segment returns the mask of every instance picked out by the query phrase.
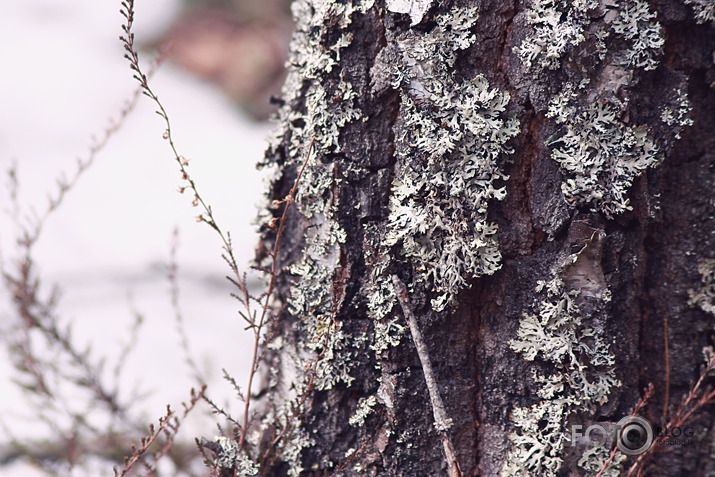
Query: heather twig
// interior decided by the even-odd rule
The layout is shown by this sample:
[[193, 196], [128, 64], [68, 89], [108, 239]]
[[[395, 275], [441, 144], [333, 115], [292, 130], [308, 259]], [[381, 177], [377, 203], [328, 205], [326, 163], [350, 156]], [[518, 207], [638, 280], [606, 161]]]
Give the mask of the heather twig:
[[180, 295], [180, 290], [178, 280], [178, 262], [176, 257], [178, 248], [178, 229], [175, 228], [172, 235], [172, 239], [170, 251], [170, 258], [168, 266], [167, 277], [169, 281], [170, 287], [171, 304], [173, 309], [177, 333], [180, 341], [180, 345], [184, 355], [184, 360], [193, 375], [193, 379], [202, 385], [206, 380], [193, 357], [193, 354], [190, 349], [189, 340], [186, 332], [184, 319], [179, 301]]
[[[70, 174], [62, 174], [56, 182], [57, 188], [49, 196], [46, 207], [39, 212], [31, 207], [25, 216], [19, 200], [19, 184], [15, 165], [8, 171], [10, 207], [8, 212], [18, 232], [16, 242], [18, 249], [15, 256], [0, 260], [0, 270], [5, 287], [12, 295], [15, 319], [6, 321], [3, 337], [7, 344], [12, 364], [18, 374], [17, 383], [23, 390], [36, 413], [36, 420], [45, 424], [56, 441], [40, 446], [17, 446], [17, 439], [11, 439], [10, 444], [20, 454], [41, 466], [56, 465], [57, 460], [63, 460], [71, 467], [86, 455], [95, 454], [111, 458], [117, 440], [112, 431], [117, 426], [127, 431], [139, 428], [139, 424], [129, 412], [129, 401], [120, 400], [118, 389], [119, 373], [133, 345], [140, 322], [136, 321], [113, 370], [114, 383], [109, 382], [104, 372], [105, 359], [96, 356], [89, 347], [80, 347], [74, 338], [71, 325], [64, 325], [56, 310], [59, 298], [57, 286], [46, 292], [34, 261], [34, 249], [49, 218], [60, 208], [69, 192], [74, 188], [134, 109], [142, 92], [138, 87], [133, 95], [111, 119], [99, 137], [93, 137], [87, 154], [77, 159], [75, 167]], [[94, 426], [88, 416], [98, 411], [109, 420], [104, 425]], [[163, 59], [161, 55], [150, 67], [148, 75], [152, 75]], [[98, 442], [104, 443], [102, 452], [91, 447]]]
[[184, 410], [180, 418], [168, 405], [166, 414], [160, 418], [158, 427], [150, 425], [148, 435], [141, 438], [139, 446], [132, 446], [132, 451], [131, 455], [125, 458], [123, 467], [121, 471], [115, 466], [114, 471], [115, 476], [125, 477], [136, 464], [146, 457], [149, 450], [154, 443], [160, 443], [162, 434], [164, 438], [160, 448], [150, 456], [151, 461], [146, 463], [145, 466], [149, 473], [153, 473], [159, 460], [166, 456], [173, 446], [174, 439], [181, 425], [200, 399], [202, 399], [205, 392], [206, 386], [203, 386], [198, 393], [192, 387], [190, 400], [188, 404], [182, 402]]
[[638, 456], [633, 464], [628, 470], [627, 477], [638, 476], [644, 475], [646, 465], [653, 457], [657, 453], [662, 449], [665, 442], [672, 434], [672, 430], [683, 426], [692, 420], [695, 414], [705, 406], [715, 402], [715, 390], [709, 388], [701, 389], [707, 376], [715, 367], [715, 356], [709, 360], [709, 361], [703, 369], [697, 381], [691, 388], [669, 421], [665, 424], [663, 432], [659, 433], [650, 447], [642, 454]]
[[[127, 22], [122, 26], [124, 33], [120, 38], [124, 44], [125, 58], [130, 62], [130, 67], [143, 92], [156, 105], [156, 112], [164, 122], [165, 130], [163, 136], [168, 142], [174, 158], [177, 163], [184, 184], [178, 188], [180, 193], [190, 192], [193, 196], [192, 205], [200, 209], [200, 213], [196, 217], [197, 222], [204, 222], [214, 230], [221, 240], [223, 252], [222, 256], [230, 268], [231, 274], [226, 277], [236, 288], [238, 292], [231, 294], [242, 304], [243, 310], [238, 313], [247, 324], [246, 328], [252, 330], [254, 339], [251, 362], [246, 390], [243, 394], [244, 402], [243, 422], [240, 428], [238, 447], [243, 450], [246, 440], [246, 434], [250, 426], [250, 413], [253, 385], [262, 355], [266, 338], [265, 327], [274, 315], [271, 303], [279, 270], [277, 257], [281, 239], [285, 229], [286, 219], [290, 205], [294, 202], [299, 182], [312, 151], [315, 139], [311, 141], [306, 153], [306, 157], [293, 186], [289, 193], [283, 200], [274, 202], [274, 208], [284, 206], [281, 217], [272, 219], [269, 225], [276, 233], [273, 250], [268, 253], [271, 259], [270, 269], [266, 270], [269, 279], [267, 289], [257, 297], [251, 294], [246, 283], [246, 274], [240, 272], [233, 248], [230, 234], [222, 229], [216, 219], [211, 207], [201, 194], [189, 170], [189, 161], [178, 152], [172, 133], [171, 122], [164, 106], [149, 84], [148, 78], [142, 71], [132, 29], [134, 18], [134, 0], [124, 0], [121, 11]], [[214, 411], [218, 410], [218, 406], [213, 405]]]
[[[652, 383], [649, 383], [647, 387], [644, 390], [644, 394], [637, 402], [630, 414], [632, 416], [636, 416], [645, 406], [648, 402], [652, 396], [654, 392], [654, 387]], [[614, 446], [609, 455], [609, 458], [605, 462], [599, 471], [594, 477], [600, 477], [604, 474], [620, 451], [617, 447]]]

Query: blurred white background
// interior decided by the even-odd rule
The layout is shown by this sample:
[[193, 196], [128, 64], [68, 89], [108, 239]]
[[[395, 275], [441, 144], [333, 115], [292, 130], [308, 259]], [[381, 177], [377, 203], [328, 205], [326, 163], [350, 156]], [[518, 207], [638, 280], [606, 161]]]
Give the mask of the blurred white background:
[[[191, 207], [191, 196], [177, 194], [181, 179], [167, 142], [162, 139], [163, 125], [148, 98], [142, 97], [138, 106], [67, 197], [61, 208], [49, 218], [36, 249], [36, 260], [47, 292], [53, 283], [61, 287], [60, 315], [72, 321], [77, 342], [92, 344], [94, 356], [115, 356], [128, 335], [136, 310], [146, 318], [123, 378], [129, 391], [136, 386], [151, 393], [140, 403], [149, 424], [162, 415], [168, 403], [177, 409], [195, 384], [184, 360], [175, 326], [166, 271], [174, 227], [179, 231], [178, 261], [183, 313], [192, 353], [209, 380], [208, 394], [239, 415], [239, 407], [229, 386], [221, 380], [221, 368], [226, 368], [242, 385], [246, 381], [251, 347], [224, 275], [229, 271], [222, 259], [219, 239], [209, 227], [194, 220], [198, 210]], [[16, 163], [23, 210], [45, 210], [47, 194], [56, 191], [55, 180], [64, 172], [71, 177], [78, 157], [86, 158], [93, 134], [100, 138], [111, 116], [115, 116], [136, 88], [119, 39], [122, 21], [119, 0], [5, 0], [0, 21], [0, 166], [3, 215], [0, 219], [0, 250], [5, 261], [14, 259], [16, 230], [5, 211], [9, 208], [6, 171]], [[169, 113], [178, 151], [190, 160], [190, 170], [205, 199], [212, 205], [217, 219], [233, 235], [240, 264], [246, 269], [257, 241], [253, 220], [266, 184], [254, 165], [261, 159], [270, 125], [251, 121], [230, 104], [219, 89], [176, 68], [170, 62], [163, 65], [149, 82]], [[0, 418], [17, 437], [45, 438], [46, 427], [36, 424], [20, 390], [12, 383], [13, 371], [0, 348]], [[180, 3], [175, 0], [137, 1], [135, 31], [139, 43], [152, 40], [165, 31], [180, 12]], [[210, 418], [201, 410], [180, 433], [187, 439], [216, 433]], [[4, 289], [0, 293], [0, 321], [9, 319], [9, 294]], [[2, 475], [33, 475], [18, 463], [9, 470], [0, 469]], [[143, 63], [147, 67], [153, 54], [141, 51]], [[0, 444], [7, 438], [0, 430]]]

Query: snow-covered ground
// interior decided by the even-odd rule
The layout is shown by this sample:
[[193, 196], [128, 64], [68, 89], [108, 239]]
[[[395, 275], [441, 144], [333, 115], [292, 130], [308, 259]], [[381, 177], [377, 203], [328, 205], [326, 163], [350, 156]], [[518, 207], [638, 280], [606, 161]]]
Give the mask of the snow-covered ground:
[[[242, 383], [249, 368], [250, 344], [224, 276], [228, 272], [214, 231], [193, 219], [198, 213], [190, 204], [192, 197], [176, 193], [181, 180], [167, 143], [162, 137], [164, 126], [145, 97], [113, 138], [46, 225], [36, 249], [36, 257], [45, 285], [58, 284], [64, 294], [58, 309], [64, 317], [71, 318], [78, 343], [91, 343], [97, 355], [115, 356], [130, 329], [135, 309], [145, 316], [145, 323], [124, 376], [129, 389], [136, 384], [152, 393], [142, 403], [149, 423], [162, 415], [167, 403], [177, 408], [194, 383], [184, 363], [171, 306], [166, 270], [174, 227], [179, 229], [178, 259], [183, 313], [193, 355], [209, 378], [209, 394], [237, 409], [230, 387], [221, 381], [221, 368], [225, 368]], [[86, 157], [92, 135], [99, 136], [136, 87], [119, 41], [122, 20], [119, 0], [12, 0], [4, 3], [0, 23], [0, 55], [3, 65], [0, 77], [0, 156], [2, 209], [8, 209], [5, 171], [16, 162], [23, 208], [45, 209], [47, 193], [55, 190], [55, 179], [64, 171], [71, 176], [77, 157]], [[224, 99], [220, 92], [165, 63], [150, 82], [169, 113], [179, 152], [191, 160], [190, 169], [204, 197], [212, 204], [217, 220], [233, 235], [240, 264], [248, 264], [256, 242], [253, 221], [265, 184], [253, 165], [261, 158], [270, 126], [250, 122]], [[10, 381], [13, 375], [4, 356], [0, 361], [0, 417], [19, 436], [41, 437], [44, 428], [24, 419], [32, 414], [20, 392]], [[176, 0], [137, 1], [135, 29], [138, 41], [148, 40], [168, 26], [180, 7]], [[5, 260], [12, 259], [15, 230], [4, 211], [0, 221], [0, 250]], [[186, 437], [211, 431], [211, 423], [193, 420]], [[0, 319], [7, 319], [8, 294], [0, 290]], [[22, 470], [16, 475], [31, 475]]]

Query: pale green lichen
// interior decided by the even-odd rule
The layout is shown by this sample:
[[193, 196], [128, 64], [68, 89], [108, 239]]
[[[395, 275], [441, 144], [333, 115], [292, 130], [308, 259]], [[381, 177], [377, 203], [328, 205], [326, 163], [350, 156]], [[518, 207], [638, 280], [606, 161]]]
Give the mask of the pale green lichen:
[[[326, 76], [340, 63], [341, 50], [349, 45], [352, 39], [351, 33], [343, 33], [333, 44], [326, 47], [320, 42], [327, 20], [337, 21], [337, 27], [343, 29], [350, 25], [353, 13], [366, 11], [373, 6], [371, 1], [344, 4], [321, 0], [298, 0], [292, 3], [293, 16], [296, 23], [286, 64], [288, 74], [282, 89], [282, 98], [285, 104], [279, 111], [275, 120], [278, 125], [271, 142], [271, 148], [276, 148], [287, 135], [291, 138], [288, 150], [290, 157], [297, 161], [304, 155], [307, 144], [315, 136], [318, 150], [340, 152], [339, 134], [342, 127], [347, 123], [361, 118], [360, 110], [355, 101], [355, 94], [350, 83], [341, 80], [336, 91], [330, 91], [330, 99], [324, 85]], [[295, 110], [292, 106], [305, 93], [305, 112]]]
[[[689, 116], [692, 106], [687, 94], [681, 89], [676, 90], [676, 97], [674, 105], [667, 105], [662, 108], [660, 118], [666, 124], [670, 126], [678, 126], [682, 128], [693, 125], [693, 121]], [[680, 130], [675, 135], [675, 139], [680, 139]]]
[[584, 203], [592, 204], [593, 208], [611, 215], [630, 209], [626, 195], [635, 177], [647, 168], [659, 163], [658, 149], [653, 139], [649, 137], [647, 128], [628, 126], [618, 119], [624, 105], [614, 99], [611, 103], [606, 101], [589, 104], [580, 112], [576, 114], [563, 113], [568, 119], [562, 129], [550, 139], [549, 144], [552, 148], [552, 157], [561, 167], [566, 179], [562, 184], [562, 191], [567, 202], [576, 205]]
[[388, 246], [399, 245], [403, 255], [413, 260], [421, 281], [431, 283], [438, 295], [432, 299], [432, 307], [437, 311], [443, 310], [458, 292], [467, 285], [469, 278], [492, 273], [499, 268], [500, 256], [496, 239], [496, 227], [485, 219], [488, 200], [504, 198], [505, 189], [496, 185], [497, 181], [507, 179], [499, 166], [499, 160], [511, 151], [505, 143], [518, 133], [518, 121], [507, 114], [508, 95], [491, 86], [482, 74], [465, 81], [456, 79], [451, 68], [456, 60], [458, 51], [468, 47], [476, 40], [470, 29], [476, 19], [476, 9], [471, 8], [454, 8], [449, 14], [437, 16], [435, 27], [429, 33], [408, 32], [399, 38], [394, 52], [386, 55], [385, 67], [390, 71], [392, 87], [400, 89], [402, 101], [396, 139], [399, 169], [393, 182], [387, 233], [385, 241]]
[[[629, 82], [630, 74], [625, 68], [654, 69], [658, 64], [656, 58], [664, 43], [661, 28], [647, 2], [640, 0], [631, 0], [603, 5], [586, 0], [570, 1], [534, 0], [526, 11], [527, 24], [533, 29], [515, 49], [527, 74], [533, 69], [555, 69], [574, 51], [574, 47], [588, 40], [595, 46], [597, 55], [593, 56], [597, 63], [605, 61], [594, 81], [587, 77], [565, 82], [560, 91], [552, 96], [548, 104], [547, 116], [564, 126], [549, 140], [553, 158], [560, 166], [565, 178], [561, 188], [565, 198], [571, 205], [591, 204], [592, 210], [598, 210], [610, 216], [629, 209], [626, 194], [636, 176], [659, 163], [658, 148], [645, 127], [634, 127], [620, 120], [628, 103], [615, 94], [620, 87]], [[686, 121], [679, 107], [669, 112], [676, 121]], [[606, 14], [597, 22], [596, 10], [605, 8]], [[584, 88], [591, 82], [596, 87]]]
[[630, 44], [629, 49], [625, 51], [622, 60], [625, 65], [650, 70], [655, 69], [658, 63], [655, 57], [664, 44], [664, 39], [661, 32], [660, 24], [654, 20], [658, 14], [651, 11], [647, 2], [643, 0], [627, 0], [619, 2], [618, 13], [612, 21], [611, 26], [614, 32], [626, 39]]
[[529, 407], [519, 407], [514, 409], [511, 414], [511, 421], [519, 431], [510, 433], [509, 438], [512, 443], [512, 448], [500, 472], [500, 476], [528, 476], [537, 475], [545, 477], [555, 477], [562, 464], [561, 452], [566, 441], [566, 434], [564, 430], [564, 423], [568, 415], [566, 409], [571, 403], [569, 398], [556, 400], [543, 400]]
[[[715, 316], [715, 259], [707, 258], [699, 262], [698, 267], [698, 271], [701, 277], [701, 282], [700, 286], [697, 290], [689, 289], [688, 294], [689, 298], [688, 303], [691, 306], [697, 306], [705, 312]], [[715, 348], [709, 345], [702, 348], [703, 359], [706, 364], [710, 363], [715, 357]], [[710, 374], [715, 374], [711, 369]], [[715, 330], [715, 322], [713, 328]]]
[[696, 290], [691, 289], [687, 291], [689, 296], [688, 304], [691, 306], [697, 306], [707, 313], [715, 315], [715, 259], [708, 258], [702, 260], [698, 265], [698, 271], [701, 276], [701, 286]]
[[396, 302], [394, 287], [390, 281], [385, 279], [390, 262], [390, 258], [387, 248], [384, 243], [384, 236], [380, 234], [379, 229], [375, 224], [365, 224], [364, 256], [367, 267], [370, 271], [368, 279], [364, 281], [362, 293], [367, 299], [367, 315], [374, 323], [373, 343], [369, 347], [379, 355], [390, 348], [398, 345], [404, 332], [405, 328], [400, 322], [400, 317], [391, 316], [391, 312]]
[[595, 474], [602, 471], [601, 475], [604, 477], [618, 477], [621, 475], [622, 463], [626, 460], [627, 456], [620, 452], [615, 452], [617, 453], [605, 469], [603, 468], [610, 458], [610, 449], [599, 445], [588, 447], [579, 460], [577, 464], [587, 472]]
[[583, 324], [581, 315], [575, 299], [579, 294], [578, 290], [566, 290], [564, 282], [554, 271], [549, 281], [538, 281], [536, 291], [545, 295], [539, 306], [538, 314], [527, 314], [520, 323], [516, 338], [509, 342], [509, 346], [529, 361], [537, 359], [551, 363], [555, 366], [555, 373], [545, 376], [533, 371], [533, 380], [541, 385], [537, 393], [541, 401], [527, 407], [517, 407], [512, 411], [511, 420], [517, 430], [509, 435], [512, 447], [500, 473], [503, 477], [536, 475], [545, 476], [556, 476], [561, 466], [564, 444], [567, 439], [566, 426], [569, 415], [576, 410], [588, 410], [606, 401], [612, 389], [620, 384], [614, 372], [615, 359], [603, 337], [603, 333]]
[[238, 475], [244, 477], [250, 477], [259, 475], [259, 468], [245, 453], [240, 450], [236, 441], [223, 436], [217, 436], [215, 441], [220, 447], [215, 460], [215, 464], [220, 468], [233, 470]]
[[597, 7], [599, 2], [595, 0], [560, 1], [556, 0], [532, 0], [526, 12], [526, 22], [533, 28], [533, 34], [529, 34], [514, 50], [527, 69], [557, 69], [561, 63], [561, 57], [568, 51], [585, 40], [584, 29], [590, 24], [590, 19], [587, 14], [588, 10]]
[[356, 427], [361, 427], [363, 426], [368, 415], [374, 411], [374, 408], [377, 403], [377, 399], [375, 395], [372, 395], [367, 398], [362, 398], [359, 400], [357, 408], [354, 413], [350, 418], [348, 422], [351, 426]]
[[337, 210], [332, 191], [340, 177], [337, 171], [342, 149], [341, 134], [347, 123], [364, 120], [353, 87], [340, 70], [337, 83], [330, 75], [344, 60], [345, 49], [352, 43], [352, 35], [347, 29], [355, 15], [364, 13], [373, 6], [372, 0], [339, 3], [322, 0], [297, 0], [292, 3], [295, 24], [287, 66], [288, 74], [282, 90], [283, 104], [277, 115], [278, 126], [267, 153], [268, 157], [284, 158], [286, 163], [300, 170], [309, 153], [310, 158], [304, 169], [294, 203], [305, 231], [302, 255], [287, 268], [293, 278], [288, 299], [288, 311], [294, 318], [299, 341], [283, 347], [280, 373], [285, 382], [274, 380], [275, 384], [285, 386], [272, 401], [272, 422], [264, 421], [265, 425], [291, 429], [282, 441], [281, 459], [288, 464], [288, 475], [297, 476], [302, 472], [301, 455], [303, 449], [314, 444], [301, 426], [294, 426], [296, 399], [309, 388], [321, 390], [330, 389], [338, 383], [350, 384], [352, 380], [353, 354], [358, 340], [365, 337], [348, 337], [342, 330], [342, 323], [336, 319], [337, 308], [344, 297], [334, 286], [340, 266], [341, 248], [347, 237], [335, 215]]
[[498, 164], [498, 156], [509, 152], [504, 143], [518, 132], [516, 121], [504, 116], [509, 97], [489, 87], [485, 78], [477, 76], [448, 98], [435, 96], [430, 108], [420, 107], [407, 96], [403, 101], [404, 131], [402, 139], [424, 154], [422, 161], [410, 161], [405, 156], [403, 167], [393, 185], [386, 243], [391, 246], [401, 242], [403, 255], [412, 259], [425, 280], [431, 279], [435, 289], [441, 296], [433, 300], [433, 308], [440, 311], [466, 285], [468, 278], [495, 272], [499, 267], [500, 255], [496, 238], [496, 227], [486, 220], [488, 200], [503, 199], [505, 188], [496, 186], [496, 181], [506, 179]]
[[[336, 172], [337, 159], [325, 160], [326, 154], [341, 152], [340, 133], [347, 123], [363, 120], [352, 85], [343, 79], [328, 89], [326, 76], [340, 63], [342, 50], [350, 45], [352, 34], [344, 30], [331, 45], [326, 45], [323, 37], [326, 22], [332, 22], [339, 30], [349, 27], [354, 13], [363, 13], [372, 6], [371, 2], [344, 4], [322, 1], [299, 0], [293, 3], [296, 26], [291, 44], [287, 78], [283, 90], [285, 104], [279, 111], [279, 121], [282, 127], [277, 133], [277, 139], [289, 138], [288, 151], [290, 158], [299, 168], [307, 152], [308, 144], [315, 138], [313, 155], [305, 169], [296, 198], [296, 208], [306, 220], [305, 244], [301, 258], [288, 269], [295, 278], [288, 301], [289, 311], [300, 318], [305, 335], [305, 348], [322, 355], [315, 365], [315, 385], [317, 389], [329, 389], [339, 382], [350, 384], [351, 353], [354, 343], [343, 334], [340, 323], [334, 321], [336, 297], [331, 283], [336, 279], [336, 272], [340, 265], [340, 248], [345, 239], [345, 232], [334, 217], [336, 206], [330, 190], [339, 176]], [[294, 109], [295, 102], [301, 99], [304, 94], [304, 109]]]
[[579, 309], [574, 300], [578, 294], [577, 290], [566, 291], [562, 280], [557, 276], [546, 282], [540, 282], [535, 291], [546, 290], [546, 299], [539, 303], [539, 315], [526, 315], [520, 323], [516, 338], [508, 343], [513, 350], [522, 354], [526, 360], [533, 361], [538, 355], [541, 360], [552, 362], [561, 370], [550, 377], [547, 388], [552, 391], [556, 383], [563, 383], [569, 388], [579, 404], [588, 405], [601, 401], [607, 397], [611, 389], [619, 384], [613, 370], [615, 360], [601, 334], [593, 329], [582, 325]]
[[314, 445], [314, 442], [302, 428], [296, 428], [291, 434], [286, 444], [282, 450], [281, 459], [289, 464], [287, 475], [290, 477], [299, 477], [303, 472], [305, 470], [302, 465], [301, 454], [304, 449]]
[[685, 0], [685, 3], [691, 6], [695, 14], [696, 21], [700, 24], [708, 22], [715, 24], [715, 0]]

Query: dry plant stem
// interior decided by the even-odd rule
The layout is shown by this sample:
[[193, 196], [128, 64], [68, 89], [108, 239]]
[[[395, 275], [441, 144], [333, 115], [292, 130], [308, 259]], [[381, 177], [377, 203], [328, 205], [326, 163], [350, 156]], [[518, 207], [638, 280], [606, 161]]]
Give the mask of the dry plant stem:
[[[310, 375], [306, 386], [303, 392], [297, 398], [297, 402], [294, 406], [290, 417], [287, 421], [286, 425], [276, 437], [272, 439], [267, 451], [262, 458], [262, 462], [267, 462], [270, 451], [281, 441], [291, 428], [291, 424], [299, 415], [300, 411], [313, 389], [315, 380], [317, 373], [317, 366], [320, 360], [324, 357], [327, 347], [323, 346], [321, 352], [315, 358], [308, 368]], [[321, 334], [320, 339], [325, 340], [326, 344], [329, 338], [330, 329], [334, 323], [334, 314], [327, 330]], [[268, 467], [273, 466], [282, 453], [279, 450], [272, 458]]]
[[681, 427], [687, 423], [695, 413], [707, 405], [715, 402], [715, 390], [707, 389], [702, 394], [700, 389], [709, 372], [715, 369], [715, 356], [707, 364], [701, 373], [696, 383], [689, 391], [685, 399], [679, 406], [675, 414], [665, 426], [664, 431], [660, 437], [657, 437], [650, 447], [643, 454], [639, 455], [635, 462], [628, 471], [627, 477], [643, 475], [644, 469], [646, 464], [662, 447], [665, 442], [671, 434], [672, 429]]
[[275, 287], [276, 276], [278, 271], [277, 257], [281, 238], [284, 232], [287, 215], [290, 205], [294, 203], [298, 185], [310, 157], [316, 139], [313, 137], [307, 149], [306, 156], [301, 168], [298, 173], [293, 186], [284, 200], [285, 206], [278, 223], [278, 227], [271, 256], [271, 264], [269, 284], [267, 289], [263, 298], [264, 302], [262, 308], [260, 318], [257, 324], [254, 321], [254, 344], [251, 365], [245, 399], [244, 416], [239, 443], [239, 449], [243, 448], [248, 427], [252, 385], [257, 368], [257, 359], [260, 348], [261, 332], [266, 320], [270, 306], [270, 300]]
[[[630, 415], [633, 416], [637, 415], [640, 411], [647, 403], [652, 396], [654, 392], [654, 387], [652, 383], [649, 383], [647, 387], [644, 390], [644, 394], [637, 402], [633, 410], [631, 411]], [[610, 453], [608, 458], [599, 471], [594, 477], [601, 477], [608, 468], [613, 461], [616, 456], [619, 452], [617, 446], [614, 446]]]
[[206, 388], [205, 384], [197, 394], [193, 388], [191, 391], [191, 398], [188, 405], [183, 403], [184, 411], [181, 418], [175, 417], [175, 412], [167, 405], [167, 412], [163, 417], [159, 419], [159, 425], [156, 429], [152, 424], [149, 428], [149, 435], [141, 438], [139, 447], [132, 446], [132, 455], [125, 458], [123, 470], [120, 473], [115, 465], [114, 472], [115, 477], [125, 477], [134, 466], [145, 456], [151, 445], [155, 443], [163, 432], [166, 436], [166, 441], [154, 456], [153, 463], [145, 465], [150, 475], [154, 473], [156, 469], [156, 465], [160, 459], [167, 455], [173, 446], [174, 438], [185, 419], [194, 408], [198, 401], [203, 398]]
[[239, 271], [231, 243], [230, 234], [224, 233], [215, 220], [211, 207], [205, 202], [188, 170], [188, 160], [178, 153], [172, 134], [170, 119], [163, 105], [148, 83], [148, 78], [143, 72], [139, 64], [139, 58], [134, 43], [134, 34], [132, 30], [134, 15], [134, 0], [123, 1], [121, 13], [126, 19], [126, 23], [121, 27], [126, 34], [120, 37], [124, 45], [125, 57], [130, 63], [131, 70], [135, 72], [134, 77], [140, 84], [144, 94], [152, 100], [158, 109], [156, 113], [163, 119], [166, 127], [163, 137], [168, 141], [175, 160], [178, 164], [182, 179], [186, 181], [188, 185], [179, 189], [180, 193], [187, 189], [194, 193], [194, 206], [201, 206], [203, 213], [197, 216], [197, 221], [207, 223], [219, 236], [225, 253], [223, 257], [227, 262], [235, 278], [229, 278], [234, 285], [238, 287], [241, 294], [239, 298], [248, 311], [248, 315], [250, 318], [250, 297], [245, 283], [245, 279]]
[[348, 458], [341, 464], [331, 473], [330, 477], [334, 477], [343, 471], [344, 471], [347, 466], [356, 459], [359, 454], [363, 451], [367, 444], [367, 442], [365, 442]]
[[[205, 202], [188, 170], [188, 161], [178, 153], [173, 139], [169, 117], [158, 97], [149, 86], [147, 76], [142, 72], [134, 42], [134, 34], [132, 30], [134, 15], [134, 0], [125, 0], [122, 4], [121, 14], [127, 19], [123, 26], [124, 36], [120, 37], [124, 44], [125, 56], [130, 62], [130, 66], [145, 95], [153, 101], [158, 109], [157, 113], [164, 120], [166, 128], [163, 136], [169, 143], [175, 159], [178, 163], [182, 178], [188, 185], [178, 189], [182, 193], [188, 188], [194, 195], [193, 205], [202, 207], [203, 212], [197, 217], [197, 221], [207, 223], [220, 237], [224, 253], [223, 257], [229, 266], [233, 276], [227, 278], [239, 291], [238, 295], [234, 295], [243, 305], [245, 312], [240, 313], [254, 334], [254, 346], [248, 383], [245, 398], [244, 417], [239, 440], [239, 449], [243, 449], [249, 424], [252, 384], [257, 370], [263, 329], [269, 316], [270, 302], [274, 290], [277, 270], [277, 255], [281, 237], [285, 228], [285, 220], [289, 206], [294, 202], [298, 184], [306, 165], [314, 144], [315, 137], [311, 142], [307, 152], [307, 157], [299, 172], [294, 185], [287, 197], [282, 202], [286, 204], [279, 222], [274, 246], [271, 256], [272, 262], [269, 274], [270, 278], [267, 291], [257, 298], [252, 297], [247, 288], [245, 275], [240, 273], [234, 254], [230, 234], [225, 234], [216, 222], [211, 207]], [[260, 309], [259, 314], [252, 310], [251, 300], [256, 301]]]
[[[98, 401], [106, 403], [112, 415], [126, 420], [125, 407], [118, 403], [115, 391], [108, 389], [100, 378], [102, 362], [89, 362], [89, 350], [79, 350], [72, 339], [69, 327], [64, 329], [59, 326], [59, 317], [54, 313], [58, 295], [56, 289], [47, 297], [40, 296], [40, 278], [34, 269], [33, 250], [49, 217], [61, 206], [66, 196], [95, 161], [99, 153], [123, 124], [136, 105], [143, 90], [140, 86], [114, 117], [110, 119], [100, 138], [93, 137], [86, 157], [77, 159], [76, 167], [69, 179], [63, 174], [57, 181], [58, 190], [49, 197], [46, 209], [41, 214], [31, 209], [30, 217], [22, 217], [17, 192], [19, 188], [15, 169], [9, 170], [11, 209], [12, 218], [19, 231], [17, 243], [20, 250], [11, 270], [5, 262], [0, 262], [0, 268], [7, 289], [12, 290], [15, 309], [20, 321], [17, 326], [18, 338], [4, 337], [10, 341], [9, 347], [22, 357], [14, 365], [19, 372], [30, 376], [35, 382], [34, 386], [26, 386], [25, 389], [43, 400], [45, 409], [52, 409], [61, 412], [65, 411], [55, 405], [58, 397], [51, 392], [46, 383], [61, 380], [69, 381], [81, 388], [89, 390]], [[73, 377], [38, 357], [30, 334], [34, 329], [44, 336], [50, 346], [57, 347], [62, 354], [68, 357], [81, 375]], [[124, 357], [129, 351], [130, 343], [123, 350], [114, 374], [117, 378]], [[164, 59], [160, 55], [150, 67], [149, 75], [153, 74]], [[53, 421], [48, 418], [46, 424]]]
[[410, 304], [406, 287], [397, 275], [392, 275], [394, 289], [408, 324], [422, 367], [432, 406], [435, 422], [435, 426], [441, 435], [449, 477], [461, 477], [461, 473], [452, 442], [448, 432], [452, 422], [448, 416], [437, 385], [427, 347], [420, 332], [417, 321]]
[[668, 317], [664, 316], [663, 324], [664, 342], [665, 375], [665, 392], [662, 418], [662, 422], [665, 422], [667, 416], [669, 404], [670, 382], [670, 365], [669, 358]]
[[186, 335], [185, 323], [179, 302], [180, 292], [178, 280], [178, 264], [177, 260], [178, 238], [178, 228], [174, 228], [172, 235], [169, 263], [167, 277], [170, 284], [171, 305], [173, 309], [177, 332], [184, 357], [185, 362], [193, 374], [193, 378], [202, 386], [206, 381], [191, 353], [187, 333]]

